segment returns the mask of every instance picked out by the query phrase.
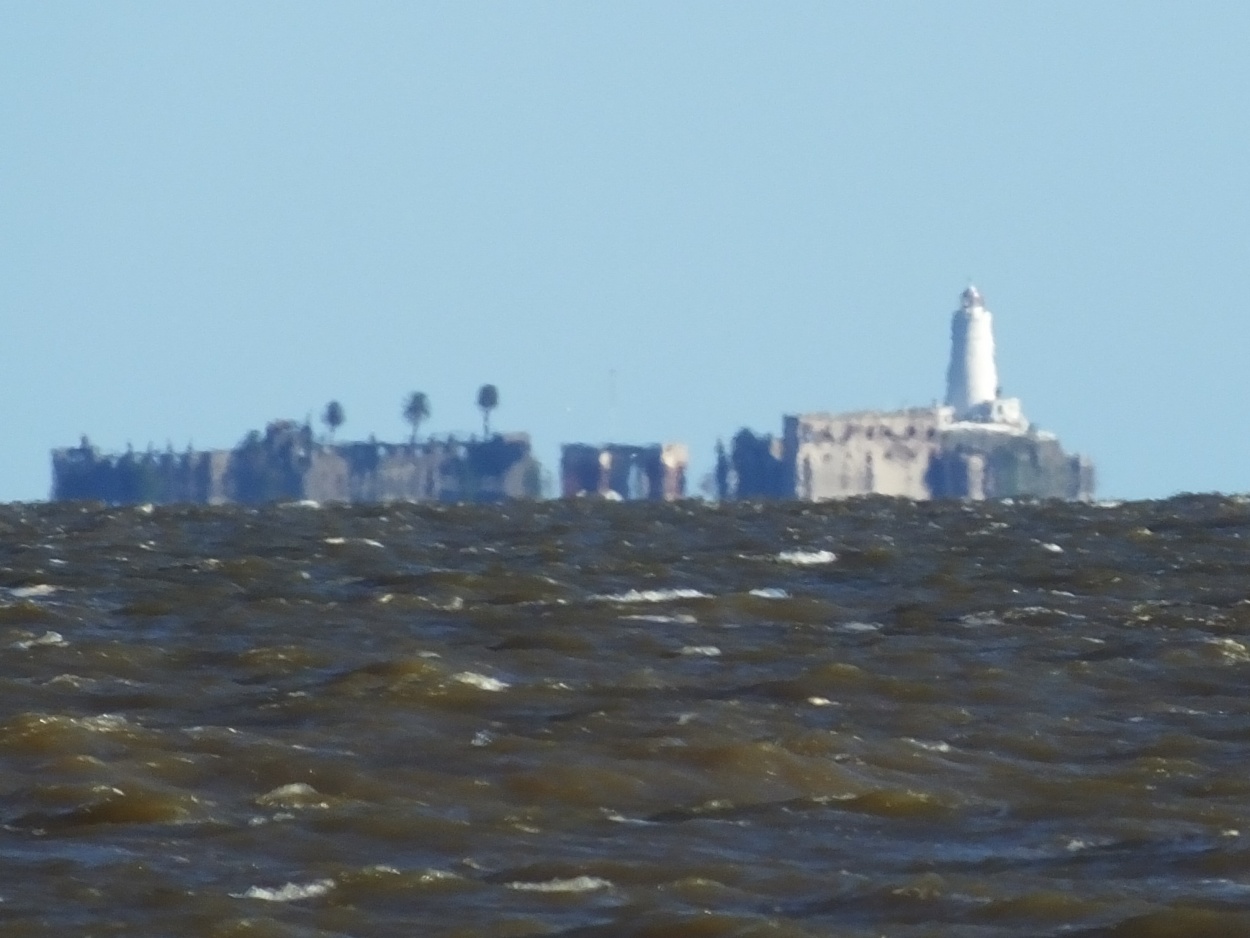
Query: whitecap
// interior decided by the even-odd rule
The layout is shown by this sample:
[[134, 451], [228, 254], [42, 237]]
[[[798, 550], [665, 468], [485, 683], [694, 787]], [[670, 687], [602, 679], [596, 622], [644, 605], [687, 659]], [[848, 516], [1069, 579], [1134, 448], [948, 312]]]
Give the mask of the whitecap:
[[680, 589], [636, 590], [632, 589], [622, 593], [591, 596], [593, 600], [624, 603], [638, 603], [645, 602], [656, 603], [680, 600], [701, 599], [712, 598], [707, 594], [695, 589]]
[[427, 868], [418, 875], [417, 881], [422, 884], [427, 884], [443, 882], [462, 879], [460, 875], [450, 871], [433, 868]]
[[692, 656], [717, 657], [721, 655], [721, 651], [717, 646], [685, 646], [681, 648], [680, 654], [684, 656]]
[[243, 898], [279, 902], [288, 902], [317, 897], [325, 894], [336, 885], [333, 879], [323, 879], [304, 884], [288, 883], [280, 887], [273, 889], [257, 886], [252, 886], [242, 894], [233, 893], [229, 894], [234, 898]]
[[960, 624], [967, 627], [998, 626], [1004, 625], [1003, 620], [990, 612], [968, 613], [959, 619]]
[[950, 752], [952, 748], [949, 743], [942, 741], [929, 742], [907, 737], [905, 741], [923, 750], [933, 752], [946, 753]]
[[8, 591], [13, 598], [23, 599], [38, 598], [48, 596], [58, 591], [58, 587], [46, 584], [37, 584], [29, 586], [13, 588]]
[[323, 538], [323, 543], [334, 546], [340, 546], [352, 543], [357, 543], [377, 548], [382, 548], [385, 546], [380, 542], [370, 538], [349, 538], [341, 536]]
[[661, 624], [679, 624], [686, 625], [697, 624], [697, 617], [687, 614], [670, 615], [648, 614], [633, 614], [620, 617], [623, 621], [637, 621]]
[[1107, 837], [1100, 837], [1096, 836], [1087, 838], [1076, 836], [1068, 836], [1063, 845], [1064, 850], [1074, 853], [1088, 850], [1105, 848], [1116, 843], [1114, 839]]
[[1049, 542], [1043, 542], [1039, 545], [1045, 550], [1052, 553], [1063, 553], [1064, 549], [1060, 545]]
[[123, 715], [104, 713], [91, 717], [84, 717], [73, 719], [74, 723], [85, 729], [96, 732], [117, 732], [130, 728], [132, 725]]
[[65, 684], [78, 689], [94, 686], [98, 684], [98, 680], [93, 678], [89, 678], [67, 673], [62, 673], [48, 680], [47, 684]]
[[518, 891], [523, 891], [553, 893], [576, 893], [593, 891], [612, 887], [612, 882], [598, 877], [583, 875], [565, 879], [556, 879], [540, 882], [511, 882], [506, 884], [507, 888]]
[[256, 804], [268, 807], [301, 808], [328, 808], [329, 804], [319, 792], [309, 784], [301, 782], [297, 782], [279, 786], [254, 799]]
[[23, 641], [14, 642], [12, 647], [21, 650], [28, 650], [34, 647], [40, 646], [61, 647], [68, 645], [67, 640], [58, 632], [49, 630], [45, 632], [42, 636]]
[[476, 687], [484, 691], [498, 692], [507, 689], [510, 685], [505, 682], [474, 672], [459, 672], [452, 676], [453, 680]]
[[1213, 638], [1203, 640], [1208, 644], [1215, 646], [1219, 651], [1221, 658], [1227, 663], [1250, 661], [1250, 650], [1247, 646], [1232, 638], [1225, 637]]
[[790, 598], [790, 594], [786, 590], [777, 588], [758, 588], [750, 590], [749, 595], [759, 598], [766, 599], [785, 599]]
[[874, 623], [855, 621], [851, 621], [840, 625], [837, 627], [839, 631], [857, 633], [879, 631], [883, 626], [879, 623]]
[[825, 550], [808, 551], [800, 550], [789, 550], [778, 553], [777, 559], [782, 562], [801, 566], [827, 564], [835, 562], [837, 558], [833, 552]]
[[650, 821], [642, 818], [628, 817], [617, 812], [604, 809], [604, 817], [608, 822], [624, 824], [647, 826], [655, 826], [657, 822]]

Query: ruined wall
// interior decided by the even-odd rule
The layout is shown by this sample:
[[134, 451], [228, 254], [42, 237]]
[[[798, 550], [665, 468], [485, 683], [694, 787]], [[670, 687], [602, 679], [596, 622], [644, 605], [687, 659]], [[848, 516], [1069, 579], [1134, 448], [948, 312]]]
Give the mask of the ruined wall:
[[208, 503], [214, 491], [214, 471], [218, 465], [208, 452], [129, 452], [122, 454], [103, 454], [88, 445], [53, 451], [52, 455], [53, 471], [53, 500], [96, 500], [114, 503], [168, 503], [175, 502]]
[[957, 423], [943, 434], [941, 451], [932, 471], [931, 483], [936, 495], [979, 498], [1028, 497], [1081, 500], [1093, 497], [1095, 481], [1093, 464], [1083, 456], [1067, 454], [1053, 435], [1040, 433], [1018, 435]]
[[497, 501], [509, 498], [535, 498], [540, 496], [540, 467], [530, 454], [530, 444], [526, 434], [498, 436], [483, 442], [434, 441], [417, 445], [374, 443], [359, 443], [318, 447], [313, 453], [305, 475], [304, 497], [321, 501], [375, 502], [397, 500], [458, 502], [463, 501]]
[[263, 433], [250, 432], [235, 449], [203, 452], [107, 455], [87, 445], [53, 451], [53, 500], [91, 499], [117, 504], [136, 503], [258, 504], [305, 499], [347, 502], [406, 501], [497, 501], [510, 498], [538, 498], [541, 493], [541, 468], [531, 454], [527, 434], [498, 435], [486, 441], [433, 441], [415, 446], [369, 442], [326, 445], [315, 443], [310, 428], [287, 421], [275, 421]]
[[613, 444], [598, 446], [583, 444], [568, 444], [561, 448], [561, 493], [564, 498], [592, 494], [625, 500], [673, 500], [685, 497], [688, 451], [684, 445], [671, 443], [640, 446]]
[[811, 414], [785, 418], [786, 453], [795, 464], [795, 496], [806, 501], [869, 494], [881, 494], [920, 499], [931, 497], [928, 479], [929, 464], [942, 448], [942, 428], [950, 419], [945, 408], [919, 408], [895, 412], [861, 412], [835, 415]]

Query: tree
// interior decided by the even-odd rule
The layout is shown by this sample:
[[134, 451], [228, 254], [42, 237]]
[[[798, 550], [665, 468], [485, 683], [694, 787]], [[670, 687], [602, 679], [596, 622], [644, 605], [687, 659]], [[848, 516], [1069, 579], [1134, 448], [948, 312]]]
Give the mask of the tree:
[[499, 391], [493, 384], [485, 384], [479, 390], [477, 398], [477, 406], [483, 411], [484, 431], [484, 437], [490, 438], [490, 412], [499, 405]]
[[332, 440], [339, 426], [343, 424], [345, 420], [345, 414], [342, 405], [336, 400], [332, 400], [326, 406], [322, 415], [322, 421], [327, 426], [331, 440]]
[[405, 401], [403, 412], [403, 417], [412, 427], [411, 444], [415, 445], [420, 424], [430, 416], [430, 408], [427, 394], [420, 392], [413, 392]]

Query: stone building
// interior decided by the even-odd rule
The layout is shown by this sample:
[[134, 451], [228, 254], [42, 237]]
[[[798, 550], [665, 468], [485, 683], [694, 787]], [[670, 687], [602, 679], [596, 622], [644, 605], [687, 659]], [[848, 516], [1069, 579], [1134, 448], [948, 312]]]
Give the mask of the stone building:
[[1065, 453], [1054, 435], [1034, 428], [1026, 419], [1019, 399], [1000, 397], [991, 316], [979, 291], [971, 285], [962, 295], [960, 308], [953, 313], [945, 405], [888, 412], [812, 413], [784, 417], [781, 437], [757, 436], [744, 429], [734, 439], [730, 453], [718, 453], [717, 486], [721, 498], [795, 498], [812, 501], [876, 494], [913, 498], [962, 497], [977, 499], [1012, 496], [1087, 499], [1094, 493], [1094, 469], [1087, 459]]
[[528, 434], [502, 434], [483, 441], [460, 442], [447, 440], [410, 444], [363, 442], [326, 445], [315, 441], [310, 427], [286, 419], [270, 423], [263, 434], [254, 430], [233, 450], [104, 454], [83, 441], [82, 445], [53, 451], [53, 500], [95, 500], [115, 504], [141, 503], [250, 504], [307, 499], [326, 502], [432, 501], [447, 502], [488, 502], [516, 498], [538, 498], [541, 494], [541, 468], [531, 453]]

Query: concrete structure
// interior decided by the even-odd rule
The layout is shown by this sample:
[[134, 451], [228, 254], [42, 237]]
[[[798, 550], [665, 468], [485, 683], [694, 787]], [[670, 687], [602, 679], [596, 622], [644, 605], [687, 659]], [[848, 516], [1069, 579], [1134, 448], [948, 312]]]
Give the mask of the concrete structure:
[[872, 494], [913, 498], [962, 497], [976, 499], [1013, 496], [1087, 499], [1094, 493], [1094, 470], [1088, 459], [1065, 454], [1054, 435], [1037, 430], [1025, 419], [1019, 399], [1000, 397], [991, 317], [977, 288], [969, 286], [952, 318], [946, 405], [890, 412], [810, 413], [785, 417], [781, 437], [759, 437], [744, 429], [734, 438], [731, 453], [718, 456], [717, 487], [722, 498], [795, 498], [814, 501]]
[[307, 499], [328, 502], [430, 501], [451, 502], [488, 502], [516, 498], [538, 498], [541, 494], [541, 468], [531, 454], [529, 438], [524, 434], [496, 435], [482, 442], [431, 441], [417, 445], [365, 442], [328, 445], [315, 442], [310, 427], [290, 421], [274, 421], [263, 434], [252, 432], [234, 450], [102, 454], [84, 440], [81, 446], [53, 451], [53, 500], [94, 500], [117, 504], [135, 503], [250, 504]]
[[615, 444], [596, 446], [584, 444], [569, 444], [562, 447], [561, 460], [561, 493], [563, 497], [596, 495], [613, 500], [675, 500], [685, 497], [689, 454], [685, 444], [668, 443], [642, 446]]

